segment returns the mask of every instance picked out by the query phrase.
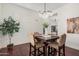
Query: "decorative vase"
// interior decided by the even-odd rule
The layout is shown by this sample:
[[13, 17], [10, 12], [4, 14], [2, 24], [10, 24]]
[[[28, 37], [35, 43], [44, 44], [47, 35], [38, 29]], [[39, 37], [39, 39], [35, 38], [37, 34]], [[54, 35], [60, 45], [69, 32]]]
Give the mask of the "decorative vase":
[[45, 30], [45, 35], [48, 35], [48, 32], [46, 27]]

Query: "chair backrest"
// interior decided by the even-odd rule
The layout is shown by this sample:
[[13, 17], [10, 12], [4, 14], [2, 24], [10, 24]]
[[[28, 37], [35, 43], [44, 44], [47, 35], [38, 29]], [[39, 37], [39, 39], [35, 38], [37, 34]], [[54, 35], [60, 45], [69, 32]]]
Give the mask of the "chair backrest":
[[40, 33], [38, 32], [34, 32], [34, 35], [40, 35]]
[[29, 33], [30, 44], [31, 43], [34, 47], [35, 44], [33, 34], [35, 33]]
[[[34, 37], [42, 35], [41, 34], [37, 32], [34, 32], [33, 38]], [[34, 39], [35, 43], [39, 43], [41, 40], [42, 39]]]
[[66, 34], [62, 34], [60, 38], [58, 39], [59, 41], [58, 42], [59, 46], [63, 46], [61, 45], [65, 44], [66, 40]]
[[33, 46], [38, 42], [40, 42], [40, 40], [34, 38], [34, 36], [41, 35], [37, 32], [32, 32], [34, 33], [30, 33], [29, 38], [30, 38], [30, 42]]

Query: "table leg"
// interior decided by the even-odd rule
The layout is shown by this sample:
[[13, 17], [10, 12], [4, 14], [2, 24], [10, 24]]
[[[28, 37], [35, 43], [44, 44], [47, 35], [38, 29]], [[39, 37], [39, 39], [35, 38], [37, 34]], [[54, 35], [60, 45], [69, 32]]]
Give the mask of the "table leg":
[[50, 56], [50, 46], [48, 46], [48, 56]]
[[45, 57], [45, 46], [43, 46], [43, 54]]
[[47, 46], [45, 46], [45, 56], [49, 55], [47, 53]]
[[45, 41], [44, 52], [44, 56], [47, 56], [48, 55], [47, 50], [47, 45], [48, 45]]

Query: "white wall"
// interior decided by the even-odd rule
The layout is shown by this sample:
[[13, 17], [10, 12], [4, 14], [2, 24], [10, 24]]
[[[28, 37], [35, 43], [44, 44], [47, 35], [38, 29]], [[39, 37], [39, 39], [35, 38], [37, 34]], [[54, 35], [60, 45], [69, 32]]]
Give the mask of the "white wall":
[[[2, 5], [0, 3], [0, 23], [2, 20], [1, 21], [2, 18], [2, 14], [1, 16], [2, 12], [1, 13], [2, 9]], [[1, 38], [0, 41], [0, 49], [2, 46], [2, 40]], [[1, 33], [0, 36], [2, 38]]]
[[[19, 33], [14, 34], [14, 38], [13, 36], [12, 41], [14, 44], [15, 45], [21, 44], [29, 42], [29, 40], [28, 33], [31, 32], [35, 31], [42, 32], [42, 27], [40, 23], [42, 19], [39, 18], [37, 13], [29, 9], [25, 8], [12, 4], [0, 4], [0, 23], [1, 23], [3, 18], [5, 17], [12, 16], [14, 19], [19, 21], [20, 23], [20, 28], [21, 26]], [[68, 4], [64, 6], [60, 8], [59, 8], [53, 12], [57, 12], [58, 14], [58, 16], [56, 18], [58, 25], [58, 34], [60, 35], [65, 32], [67, 32], [67, 22], [66, 23], [68, 17], [69, 18], [78, 17], [79, 15], [79, 4]], [[69, 34], [67, 33], [67, 38], [66, 45], [68, 46], [79, 50], [79, 34]], [[8, 46], [6, 45], [10, 43], [9, 42], [8, 37], [3, 37], [0, 33], [0, 48]]]
[[79, 17], [79, 4], [68, 4], [64, 6], [60, 8], [59, 8], [53, 12], [57, 12], [58, 14], [57, 18], [58, 24], [58, 34], [60, 35], [65, 32], [66, 33], [68, 34], [67, 35], [66, 45], [72, 48], [78, 49], [79, 51], [79, 34], [72, 34], [71, 32], [71, 34], [67, 33], [67, 28], [67, 18], [70, 18]]
[[[12, 44], [13, 42], [15, 46], [16, 45], [26, 43], [30, 41], [28, 35], [30, 32], [39, 31], [37, 32], [42, 32], [42, 28], [40, 22], [40, 18], [39, 18], [37, 13], [29, 9], [21, 7], [17, 5], [11, 4], [0, 4], [0, 16], [3, 18], [1, 19], [6, 18], [9, 16], [12, 16], [13, 18], [19, 22], [20, 22], [20, 29], [19, 33], [14, 34], [13, 38], [12, 39]], [[0, 36], [0, 41], [1, 45], [0, 43], [0, 48], [4, 47], [8, 46], [6, 45], [10, 43], [9, 42], [8, 37], [4, 37], [1, 35], [0, 34], [1, 38]]]

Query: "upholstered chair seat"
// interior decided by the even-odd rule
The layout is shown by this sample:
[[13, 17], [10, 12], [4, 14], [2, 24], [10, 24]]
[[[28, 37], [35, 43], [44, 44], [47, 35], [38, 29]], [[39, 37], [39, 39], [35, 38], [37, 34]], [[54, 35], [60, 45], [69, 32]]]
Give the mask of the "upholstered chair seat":
[[38, 42], [34, 45], [36, 45], [36, 49], [43, 47], [45, 45], [42, 43], [38, 43]]
[[52, 42], [54, 43], [49, 43], [50, 48], [51, 47], [55, 47], [53, 48], [58, 49], [58, 45], [59, 46], [57, 42]]

